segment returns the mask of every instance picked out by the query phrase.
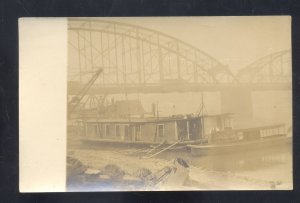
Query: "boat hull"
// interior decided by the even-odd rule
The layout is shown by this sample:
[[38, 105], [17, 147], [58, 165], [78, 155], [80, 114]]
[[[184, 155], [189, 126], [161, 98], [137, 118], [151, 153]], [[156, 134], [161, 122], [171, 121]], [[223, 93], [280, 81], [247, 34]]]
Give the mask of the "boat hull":
[[[167, 147], [174, 144], [175, 143], [166, 143], [162, 144], [158, 142], [135, 141], [116, 140], [104, 139], [100, 139], [83, 137], [80, 140], [84, 145], [89, 146], [99, 147], [104, 148], [102, 147], [127, 148], [135, 148], [133, 147], [140, 148], [151, 147], [159, 145], [161, 145], [161, 147]], [[192, 141], [185, 141], [179, 142], [173, 147], [168, 150], [188, 150], [187, 145], [192, 144], [198, 144], [202, 142], [201, 140], [196, 140]]]
[[189, 145], [187, 146], [193, 156], [203, 156], [220, 154], [233, 153], [239, 153], [245, 151], [254, 151], [256, 150], [270, 148], [286, 146], [290, 147], [292, 150], [292, 138], [290, 137], [281, 137], [279, 138], [268, 138], [268, 139], [252, 141], [235, 143], [219, 144], [194, 145]]

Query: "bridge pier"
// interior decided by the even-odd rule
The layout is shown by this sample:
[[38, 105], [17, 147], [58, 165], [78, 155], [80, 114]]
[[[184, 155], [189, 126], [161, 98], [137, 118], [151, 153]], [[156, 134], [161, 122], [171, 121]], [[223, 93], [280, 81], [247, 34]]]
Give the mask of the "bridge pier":
[[221, 112], [224, 113], [234, 113], [235, 123], [235, 124], [240, 125], [238, 124], [244, 123], [253, 119], [253, 109], [252, 96], [251, 89], [247, 88], [234, 88], [230, 89], [224, 90], [221, 93]]

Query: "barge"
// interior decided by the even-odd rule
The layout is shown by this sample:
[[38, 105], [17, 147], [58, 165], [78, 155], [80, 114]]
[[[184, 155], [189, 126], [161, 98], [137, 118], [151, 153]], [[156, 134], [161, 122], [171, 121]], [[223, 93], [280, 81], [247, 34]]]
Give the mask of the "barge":
[[193, 156], [202, 156], [223, 154], [230, 153], [238, 153], [242, 152], [253, 151], [261, 149], [274, 148], [278, 148], [287, 146], [291, 148], [292, 144], [292, 137], [286, 129], [284, 124], [278, 124], [276, 125], [264, 126], [252, 128], [222, 131], [223, 132], [215, 132], [211, 134], [211, 139], [208, 143], [204, 144], [195, 144], [187, 145], [190, 151]]

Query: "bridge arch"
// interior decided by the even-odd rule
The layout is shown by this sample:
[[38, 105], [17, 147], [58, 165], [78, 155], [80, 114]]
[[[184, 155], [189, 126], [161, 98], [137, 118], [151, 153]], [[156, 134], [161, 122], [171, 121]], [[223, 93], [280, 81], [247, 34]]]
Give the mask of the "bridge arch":
[[291, 83], [292, 77], [291, 54], [291, 50], [284, 50], [282, 51], [276, 52], [263, 57], [257, 60], [246, 67], [242, 69], [237, 73], [236, 77], [240, 83], [266, 84], [267, 83], [272, 84], [276, 84]]
[[80, 18], [69, 18], [68, 23], [68, 42], [70, 51], [72, 52], [73, 58], [69, 59], [71, 61], [69, 69], [70, 81], [79, 81], [84, 82], [97, 67], [104, 67], [104, 71], [102, 75], [95, 83], [104, 86], [139, 86], [163, 84], [184, 84], [189, 83], [202, 84], [206, 86], [225, 83], [230, 83], [235, 81], [235, 77], [227, 67], [211, 56], [192, 45], [188, 44], [181, 40], [158, 31], [135, 25], [105, 20]]

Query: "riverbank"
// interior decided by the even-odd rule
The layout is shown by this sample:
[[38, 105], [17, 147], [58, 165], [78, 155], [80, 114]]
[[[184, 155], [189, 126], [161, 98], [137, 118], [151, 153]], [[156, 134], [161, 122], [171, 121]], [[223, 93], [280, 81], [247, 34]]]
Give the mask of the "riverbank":
[[[148, 188], [148, 190], [274, 190], [272, 189], [287, 190], [292, 189], [292, 169], [291, 164], [279, 164], [269, 167], [265, 167], [260, 169], [239, 171], [219, 171], [206, 168], [205, 163], [197, 164], [193, 161], [187, 160], [189, 164], [188, 173], [189, 171], [189, 179], [183, 184], [163, 185], [159, 187], [152, 188]], [[133, 153], [134, 149], [100, 147], [83, 147], [78, 140], [74, 139], [68, 144], [68, 155], [79, 160], [86, 166], [93, 169], [101, 170], [109, 165], [115, 165], [122, 169], [126, 175], [132, 177], [136, 176], [137, 170], [146, 169], [154, 173], [164, 168], [172, 166], [175, 158], [180, 157], [180, 154], [174, 153], [173, 157], [163, 158], [159, 157], [143, 158], [139, 154]], [[128, 188], [118, 188], [121, 190], [128, 190]]]

